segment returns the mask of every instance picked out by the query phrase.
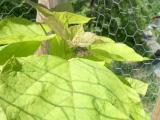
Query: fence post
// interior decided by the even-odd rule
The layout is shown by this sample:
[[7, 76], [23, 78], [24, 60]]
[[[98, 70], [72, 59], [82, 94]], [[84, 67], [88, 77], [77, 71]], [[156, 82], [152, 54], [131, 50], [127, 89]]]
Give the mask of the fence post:
[[152, 114], [152, 120], [160, 120], [160, 94], [158, 98], [157, 99], [157, 100], [154, 110]]
[[[62, 2], [68, 1], [66, 0], [38, 0], [38, 3], [43, 5], [47, 7], [49, 9], [53, 8], [58, 4]], [[41, 45], [35, 53], [35, 54], [39, 55], [48, 54], [49, 45], [49, 41], [45, 41], [41, 43]], [[43, 15], [41, 13], [37, 12], [37, 16], [36, 21], [41, 23], [43, 20]]]

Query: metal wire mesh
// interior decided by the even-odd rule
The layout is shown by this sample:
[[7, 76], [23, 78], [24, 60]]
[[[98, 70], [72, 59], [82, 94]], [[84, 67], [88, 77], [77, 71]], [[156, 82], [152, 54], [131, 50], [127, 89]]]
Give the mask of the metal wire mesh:
[[[155, 59], [158, 59], [155, 53], [156, 51], [152, 50], [149, 45], [148, 47], [147, 41], [148, 37], [156, 37], [155, 41], [159, 41], [158, 37], [159, 33], [151, 31], [152, 34], [150, 36], [150, 30], [149, 28], [152, 23], [153, 22], [151, 18], [160, 11], [157, 4], [160, 5], [159, 1], [150, 0], [150, 2], [147, 0], [96, 0], [94, 4], [90, 8], [84, 7], [75, 7], [76, 12], [82, 11], [80, 12], [84, 14], [91, 17], [96, 17], [93, 21], [87, 25], [87, 29], [96, 33], [102, 35], [110, 37], [116, 41], [125, 43], [135, 49], [139, 53], [144, 56], [148, 56]], [[144, 81], [149, 83], [149, 88], [146, 96], [142, 98], [146, 111], [152, 113], [159, 91], [160, 76], [157, 74], [160, 74], [160, 64], [159, 64], [153, 60], [148, 62], [134, 63], [129, 63], [114, 62], [110, 68], [116, 73], [124, 76], [136, 78]], [[12, 16], [23, 17], [32, 20], [34, 20], [36, 16], [36, 11], [30, 6], [24, 3], [24, 1], [16, 0], [0, 0], [0, 19], [8, 17], [14, 17]], [[74, 1], [74, 5], [84, 5], [79, 2], [86, 2], [83, 0], [81, 1]], [[156, 25], [156, 32], [158, 28]]]
[[[33, 20], [34, 19], [35, 19], [36, 14], [36, 10], [32, 8], [32, 7], [25, 3], [24, 4], [24, 0], [1, 0], [0, 3], [0, 19], [8, 17], [22, 17]], [[34, 0], [34, 2], [37, 2], [37, 0]]]
[[[151, 6], [156, 3], [160, 5], [159, 1], [150, 2], [146, 0], [97, 0], [93, 6], [91, 11], [87, 12], [88, 15], [92, 17], [96, 17], [96, 19], [92, 21], [89, 25], [89, 29], [94, 32], [101, 35], [107, 36], [113, 39], [118, 42], [122, 42], [125, 43], [131, 47], [137, 52], [143, 56], [147, 56], [151, 58], [153, 58], [153, 60], [147, 62], [135, 63], [127, 63], [115, 62], [113, 63], [111, 69], [116, 72], [115, 73], [128, 77], [139, 79], [145, 82], [149, 83], [149, 88], [145, 97], [141, 97], [144, 104], [146, 111], [152, 113], [153, 110], [159, 93], [160, 85], [159, 87], [160, 79], [160, 68], [160, 64], [157, 62], [159, 58], [159, 55], [157, 55], [157, 51], [159, 48], [159, 42], [158, 44], [159, 38], [156, 36], [160, 34], [155, 34], [153, 29], [149, 27], [154, 24], [152, 23], [154, 22], [153, 18], [160, 10], [159, 8], [153, 8], [157, 6]], [[148, 38], [153, 44], [148, 44]], [[155, 28], [155, 31], [159, 31], [158, 28]], [[147, 37], [151, 37], [151, 39], [149, 38]]]

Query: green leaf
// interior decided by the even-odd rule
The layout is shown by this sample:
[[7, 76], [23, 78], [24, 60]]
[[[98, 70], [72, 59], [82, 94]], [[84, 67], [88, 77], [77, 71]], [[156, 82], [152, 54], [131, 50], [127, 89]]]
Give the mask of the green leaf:
[[112, 39], [107, 37], [101, 36], [97, 36], [96, 40], [97, 38], [97, 42], [98, 40], [103, 42], [106, 43], [115, 43]]
[[1, 47], [0, 45], [0, 50], [2, 50], [5, 46], [6, 48], [6, 45], [2, 45]]
[[0, 110], [0, 116], [1, 120], [7, 120], [6, 114], [5, 113], [1, 107]]
[[2, 70], [3, 66], [0, 65], [0, 73]]
[[50, 43], [49, 48], [49, 54], [51, 55], [58, 56], [65, 59], [69, 59], [72, 58], [73, 54], [72, 48], [71, 50], [69, 46], [67, 43], [67, 41], [63, 40], [61, 37], [57, 36], [53, 39], [49, 40], [49, 45]]
[[78, 24], [82, 25], [89, 22], [89, 21], [92, 19], [81, 15], [80, 15], [69, 12], [53, 12], [53, 15], [58, 18], [64, 23], [67, 25], [71, 25], [74, 24], [72, 25]]
[[98, 43], [115, 43], [112, 39], [105, 37], [101, 36], [97, 36], [97, 35], [91, 32], [84, 32], [83, 27], [79, 26], [75, 26], [69, 29], [73, 32], [70, 32], [74, 35], [72, 35], [73, 37], [72, 41], [70, 41], [71, 46], [76, 47], [88, 47], [93, 44]]
[[33, 41], [31, 42], [25, 42], [13, 43], [5, 46], [0, 49], [0, 65], [2, 65], [10, 58], [14, 56], [17, 57], [23, 57], [31, 55], [33, 55], [40, 45], [42, 43], [38, 41]]
[[60, 17], [57, 17], [48, 9], [38, 4], [31, 1], [31, 0], [27, 0], [25, 1], [36, 9], [41, 13], [43, 14], [43, 16], [44, 20], [43, 18], [44, 23], [48, 25], [52, 30], [53, 31], [58, 35], [62, 37], [64, 40], [68, 40], [70, 35], [69, 31], [67, 27], [65, 25], [59, 18]]
[[56, 11], [61, 12], [66, 11], [71, 12], [75, 11], [73, 9], [72, 3], [67, 1], [68, 2], [64, 2], [60, 3], [56, 6], [54, 6], [56, 7], [52, 9], [52, 11]]
[[28, 3], [38, 10], [38, 11], [44, 15], [44, 21], [56, 34], [61, 36], [64, 40], [69, 40], [70, 38], [70, 32], [68, 28], [69, 25], [72, 24], [82, 24], [86, 23], [90, 20], [92, 19], [83, 16], [68, 12], [52, 12], [46, 8], [41, 6], [40, 5], [33, 2], [29, 0], [26, 0], [27, 2]]
[[5, 112], [7, 119], [12, 120], [16, 119], [17, 120], [43, 120], [41, 119], [50, 120], [100, 120], [98, 119], [107, 120], [129, 120], [133, 119], [138, 120], [149, 120], [145, 112], [144, 111], [138, 95], [135, 90], [131, 88], [122, 83], [110, 70], [103, 66], [95, 62], [88, 60], [79, 58], [75, 58], [67, 61], [57, 57], [49, 56], [31, 56], [29, 57], [16, 59], [14, 58], [10, 59], [3, 68], [3, 69], [0, 75], [0, 106]]
[[96, 35], [94, 33], [88, 32], [82, 32], [84, 33], [80, 32], [76, 34], [71, 42], [71, 46], [76, 47], [88, 47], [94, 43], [95, 41], [96, 43]]
[[143, 82], [140, 80], [138, 80], [133, 78], [127, 77], [125, 78], [121, 76], [119, 78], [126, 84], [127, 84], [131, 87], [136, 90], [137, 93], [143, 96], [145, 96], [146, 93], [148, 88], [148, 84]]
[[103, 55], [105, 52], [107, 56], [114, 60], [121, 61], [141, 61], [148, 60], [148, 59], [143, 57], [136, 53], [133, 49], [122, 43], [103, 43], [101, 44], [95, 44], [91, 46], [91, 50], [93, 53], [97, 51], [103, 51]]
[[111, 60], [117, 57], [115, 56], [114, 58], [112, 55], [112, 59], [110, 56], [109, 58], [110, 54], [108, 54], [108, 53], [104, 51], [96, 50], [95, 51], [93, 50], [89, 52], [91, 52], [88, 57], [87, 55], [86, 58], [91, 60], [98, 61], [105, 61], [105, 63], [109, 64], [113, 61]]
[[10, 19], [5, 19], [0, 21], [0, 44], [7, 44], [19, 42], [32, 41], [40, 41], [47, 40], [53, 38], [54, 38], [55, 35], [48, 35], [50, 36], [45, 35], [45, 33], [40, 25], [41, 24], [37, 24], [28, 20], [21, 18], [8, 18]]
[[52, 15], [47, 17], [44, 19], [44, 21], [56, 34], [60, 36], [65, 40], [69, 40], [70, 38], [70, 32], [68, 28], [57, 18]]
[[84, 25], [76, 25], [69, 27], [69, 28], [71, 35], [71, 40], [78, 34], [84, 33], [85, 32], [83, 26]]

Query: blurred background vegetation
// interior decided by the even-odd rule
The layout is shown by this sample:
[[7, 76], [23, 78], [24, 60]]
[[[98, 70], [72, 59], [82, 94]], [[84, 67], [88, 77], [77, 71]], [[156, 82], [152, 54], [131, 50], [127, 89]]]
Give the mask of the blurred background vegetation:
[[[0, 0], [0, 19], [7, 17], [23, 17], [31, 20], [35, 19], [36, 14], [36, 10], [34, 9], [29, 5], [25, 3], [24, 4], [24, 0]], [[34, 0], [32, 1], [36, 2], [39, 0]]]

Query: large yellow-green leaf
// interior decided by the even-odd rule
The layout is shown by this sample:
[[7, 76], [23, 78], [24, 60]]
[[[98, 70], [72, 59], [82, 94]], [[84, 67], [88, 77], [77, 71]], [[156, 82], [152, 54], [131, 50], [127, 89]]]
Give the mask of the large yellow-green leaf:
[[119, 80], [110, 70], [103, 66], [95, 62], [89, 60], [77, 58], [72, 59], [67, 61], [57, 57], [47, 56], [42, 56], [38, 57], [34, 56], [29, 57], [16, 59], [14, 58], [10, 59], [4, 66], [0, 75], [0, 106], [4, 112], [8, 120], [132, 120], [130, 119], [139, 120], [149, 120], [146, 113], [144, 111], [138, 95], [135, 90], [129, 87]]
[[54, 37], [56, 35], [48, 35], [50, 36], [45, 35], [45, 33], [40, 24], [37, 24], [28, 20], [21, 18], [8, 18], [10, 19], [5, 19], [0, 21], [0, 44], [8, 44], [17, 42], [32, 41], [41, 41], [50, 39]]
[[141, 61], [148, 60], [148, 59], [143, 57], [135, 52], [133, 49], [122, 43], [103, 43], [99, 44], [95, 44], [91, 46], [91, 53], [92, 51], [94, 55], [94, 52], [99, 53], [97, 52], [102, 53], [103, 53], [103, 57], [106, 54], [108, 57], [114, 60], [121, 61]]

